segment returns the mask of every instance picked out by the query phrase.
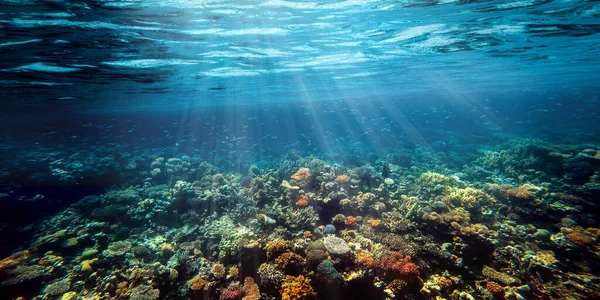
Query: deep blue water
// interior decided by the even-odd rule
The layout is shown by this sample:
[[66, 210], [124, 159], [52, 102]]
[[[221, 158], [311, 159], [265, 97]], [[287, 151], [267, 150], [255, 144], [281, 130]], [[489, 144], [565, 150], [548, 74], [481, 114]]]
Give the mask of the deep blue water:
[[[230, 3], [226, 1], [2, 1], [0, 77], [3, 129], [8, 139], [33, 135], [42, 143], [76, 135], [69, 143], [93, 142], [99, 134], [106, 142], [167, 145], [179, 144], [198, 149], [207, 139], [244, 138], [237, 150], [287, 145], [297, 140], [297, 134], [314, 135], [310, 143], [323, 148], [340, 138], [393, 142], [414, 124], [416, 131], [465, 129], [536, 134], [570, 130], [597, 132], [598, 86], [600, 75], [598, 48], [599, 6], [594, 2], [526, 1], [505, 2], [485, 1], [339, 1], [317, 2], [251, 1]], [[420, 137], [433, 142], [426, 131]], [[28, 130], [15, 130], [15, 125]]]

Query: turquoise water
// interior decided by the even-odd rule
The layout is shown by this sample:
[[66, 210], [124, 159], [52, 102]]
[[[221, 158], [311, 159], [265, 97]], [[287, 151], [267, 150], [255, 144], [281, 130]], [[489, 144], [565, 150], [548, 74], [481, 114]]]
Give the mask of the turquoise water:
[[243, 299], [348, 299], [587, 299], [598, 298], [598, 198], [600, 194], [599, 44], [600, 5], [593, 1], [197, 1], [0, 1], [0, 260], [0, 299]]

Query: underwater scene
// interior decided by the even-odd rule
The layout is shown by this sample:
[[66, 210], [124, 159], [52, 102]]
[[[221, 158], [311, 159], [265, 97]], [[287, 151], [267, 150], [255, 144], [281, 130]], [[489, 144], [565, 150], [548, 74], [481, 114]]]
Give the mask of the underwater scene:
[[0, 0], [0, 299], [74, 300], [95, 299], [145, 300], [168, 299], [245, 300], [358, 299], [600, 299], [600, 2], [589, 0], [324, 0]]

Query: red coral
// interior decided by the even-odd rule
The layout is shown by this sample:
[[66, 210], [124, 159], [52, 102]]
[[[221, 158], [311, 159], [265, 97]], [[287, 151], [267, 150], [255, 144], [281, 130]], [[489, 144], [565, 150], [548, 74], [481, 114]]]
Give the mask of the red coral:
[[593, 245], [596, 241], [596, 237], [589, 233], [588, 233], [581, 230], [580, 231], [576, 231], [568, 234], [566, 236], [569, 241], [580, 246], [587, 247]]
[[495, 295], [499, 295], [504, 293], [504, 291], [502, 287], [497, 283], [493, 281], [488, 281], [486, 285], [486, 289], [490, 292]]
[[403, 263], [399, 270], [399, 273], [403, 276], [413, 279], [417, 278], [420, 274], [417, 267], [414, 263], [410, 262], [409, 263], [410, 257], [408, 256], [407, 255], [404, 259]]
[[228, 288], [223, 291], [220, 297], [220, 300], [237, 300], [241, 299], [244, 295], [244, 290], [239, 285], [235, 284], [234, 285], [230, 285]]
[[373, 266], [383, 271], [388, 276], [397, 277], [395, 276], [400, 276], [407, 280], [413, 280], [419, 277], [420, 275], [418, 268], [414, 263], [410, 262], [411, 258], [410, 256], [403, 256], [397, 251], [393, 251], [390, 256], [380, 259], [374, 261]]

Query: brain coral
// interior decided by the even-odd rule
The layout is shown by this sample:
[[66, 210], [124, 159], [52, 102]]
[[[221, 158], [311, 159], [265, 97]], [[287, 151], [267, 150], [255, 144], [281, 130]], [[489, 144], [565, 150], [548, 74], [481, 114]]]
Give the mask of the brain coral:
[[330, 254], [339, 255], [343, 255], [349, 252], [351, 250], [350, 249], [344, 240], [340, 238], [333, 236], [329, 236], [325, 238], [324, 239], [324, 243], [325, 247]]

